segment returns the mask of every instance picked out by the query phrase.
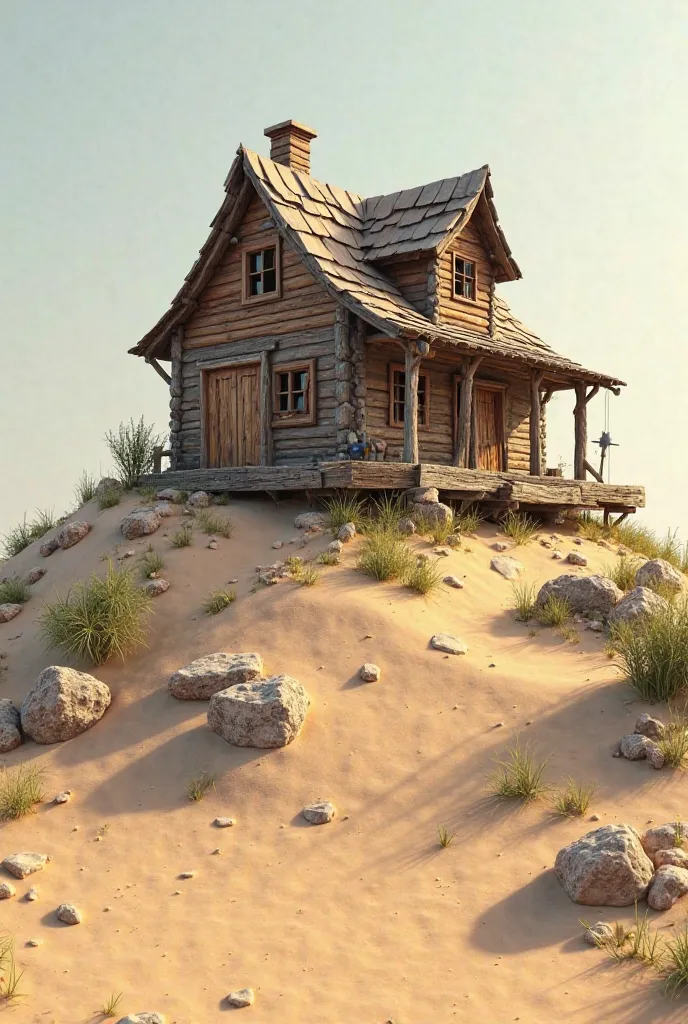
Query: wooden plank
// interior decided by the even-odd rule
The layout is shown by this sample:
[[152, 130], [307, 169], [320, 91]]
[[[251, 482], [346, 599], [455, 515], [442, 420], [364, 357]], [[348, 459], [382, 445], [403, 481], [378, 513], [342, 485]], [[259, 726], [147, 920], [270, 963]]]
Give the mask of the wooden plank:
[[541, 406], [540, 388], [544, 373], [535, 370], [531, 375], [530, 384], [530, 404], [529, 427], [530, 451], [530, 473], [534, 476], [540, 477], [542, 470]]
[[[405, 390], [403, 459], [405, 463], [416, 464], [419, 459], [418, 424], [418, 391], [421, 356], [416, 347], [413, 343], [408, 343], [405, 350]], [[428, 410], [426, 408], [426, 419]]]
[[272, 465], [274, 461], [274, 449], [272, 427], [272, 373], [270, 351], [262, 350], [261, 357], [260, 373], [261, 377], [260, 384], [261, 395], [260, 402], [260, 461], [262, 466]]
[[547, 505], [566, 505], [577, 506], [581, 504], [581, 487], [571, 483], [568, 487], [552, 487], [545, 483], [525, 482], [518, 481], [511, 484], [511, 499], [518, 500], [520, 504], [527, 503]]
[[322, 474], [319, 468], [301, 465], [286, 467], [260, 467], [252, 466], [224, 468], [170, 471], [156, 475], [150, 474], [140, 478], [140, 483], [145, 486], [172, 487], [187, 490], [203, 489], [212, 492], [236, 491], [289, 490], [319, 489], [322, 485]]

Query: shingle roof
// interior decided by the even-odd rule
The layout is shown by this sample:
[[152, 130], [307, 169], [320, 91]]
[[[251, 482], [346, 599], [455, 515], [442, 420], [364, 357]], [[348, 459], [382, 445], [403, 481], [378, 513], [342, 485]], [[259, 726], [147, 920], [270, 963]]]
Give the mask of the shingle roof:
[[197, 295], [230, 240], [226, 229], [244, 174], [268, 208], [280, 232], [287, 237], [310, 270], [332, 296], [387, 336], [434, 340], [478, 352], [492, 353], [612, 386], [623, 383], [615, 378], [590, 371], [556, 352], [515, 318], [502, 297], [494, 297], [492, 335], [486, 335], [451, 323], [434, 323], [407, 301], [379, 261], [411, 253], [441, 250], [468, 219], [478, 203], [484, 198], [492, 215], [494, 233], [515, 278], [520, 275], [495, 215], [487, 166], [457, 177], [382, 196], [365, 199], [356, 194], [316, 180], [242, 147], [224, 185], [229, 195], [213, 221], [211, 233], [170, 310], [131, 352], [148, 357], [160, 354], [173, 326], [192, 313]]

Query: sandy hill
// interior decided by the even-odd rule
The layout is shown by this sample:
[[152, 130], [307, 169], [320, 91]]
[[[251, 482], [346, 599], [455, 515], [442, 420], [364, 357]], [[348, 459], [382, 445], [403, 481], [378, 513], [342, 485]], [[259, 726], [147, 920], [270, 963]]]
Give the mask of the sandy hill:
[[[447, 571], [466, 579], [463, 591], [445, 588], [427, 600], [393, 584], [374, 584], [355, 570], [357, 540], [345, 548], [340, 566], [324, 569], [318, 586], [307, 588], [288, 580], [256, 589], [256, 568], [283, 556], [271, 543], [295, 537], [294, 517], [304, 506], [255, 500], [230, 503], [235, 535], [211, 551], [199, 532], [190, 548], [172, 550], [162, 528], [150, 538], [123, 543], [118, 527], [133, 498], [101, 514], [94, 502], [75, 514], [94, 527], [81, 544], [42, 560], [36, 543], [3, 566], [3, 574], [26, 572], [38, 563], [48, 570], [19, 617], [0, 626], [0, 694], [20, 702], [45, 665], [65, 663], [60, 653], [44, 649], [34, 621], [44, 599], [103, 568], [103, 557], [149, 546], [164, 552], [169, 591], [156, 599], [148, 648], [92, 671], [112, 689], [113, 705], [93, 729], [66, 743], [44, 748], [29, 741], [1, 759], [6, 768], [36, 762], [45, 768], [46, 800], [32, 816], [0, 826], [0, 858], [20, 850], [46, 852], [52, 859], [45, 871], [17, 884], [17, 897], [0, 904], [0, 923], [15, 935], [25, 997], [6, 1009], [7, 1020], [37, 1024], [71, 1024], [102, 1019], [96, 1012], [112, 991], [124, 992], [119, 1015], [151, 1009], [180, 1024], [208, 1024], [225, 1019], [227, 992], [250, 985], [256, 990], [255, 1006], [239, 1012], [257, 1024], [298, 1021], [304, 1024], [440, 1024], [451, 1021], [508, 1022], [679, 1021], [683, 1012], [665, 998], [655, 978], [630, 966], [618, 967], [581, 942], [580, 908], [569, 901], [551, 870], [558, 849], [594, 826], [554, 817], [546, 800], [521, 809], [494, 802], [485, 783], [496, 757], [520, 735], [551, 759], [547, 779], [598, 780], [592, 811], [604, 822], [668, 821], [684, 810], [682, 777], [609, 756], [614, 744], [642, 710], [604, 653], [604, 636], [582, 629], [575, 645], [543, 627], [537, 635], [513, 618], [511, 585], [488, 567], [499, 527], [487, 524], [445, 560]], [[214, 651], [259, 651], [269, 671], [291, 673], [307, 687], [313, 702], [304, 729], [294, 744], [275, 752], [233, 748], [206, 727], [207, 704], [174, 700], [165, 686], [171, 671]], [[537, 541], [515, 552], [537, 585], [565, 571]], [[201, 603], [211, 589], [238, 578], [236, 603], [216, 616], [204, 616]], [[300, 808], [314, 798], [332, 799], [339, 814], [329, 826], [306, 826]], [[470, 647], [466, 657], [451, 657], [429, 648], [429, 637], [440, 630], [460, 635]], [[187, 779], [204, 768], [217, 776], [217, 789], [195, 804], [185, 794]], [[55, 908], [64, 901], [79, 905], [85, 921], [72, 929], [55, 922]], [[585, 541], [590, 573], [616, 556]], [[361, 684], [357, 670], [367, 660], [382, 666], [379, 683]], [[440, 822], [457, 834], [451, 846], [440, 850], [436, 834]], [[297, 553], [313, 558], [331, 538], [321, 535]], [[658, 921], [669, 929], [683, 914], [680, 903]], [[56, 807], [48, 801], [64, 788], [74, 791], [70, 803]], [[238, 818], [231, 830], [212, 827], [217, 814]], [[33, 883], [41, 894], [35, 903], [22, 898]], [[630, 922], [632, 908], [611, 915]]]

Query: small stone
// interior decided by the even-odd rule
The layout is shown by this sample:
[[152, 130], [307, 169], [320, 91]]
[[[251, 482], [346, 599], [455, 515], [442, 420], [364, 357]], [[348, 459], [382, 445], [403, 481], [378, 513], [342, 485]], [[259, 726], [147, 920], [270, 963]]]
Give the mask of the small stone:
[[234, 826], [236, 823], [236, 819], [229, 817], [216, 817], [213, 822], [214, 826], [218, 828], [226, 828]]
[[242, 1008], [250, 1006], [255, 1002], [255, 995], [253, 989], [249, 988], [242, 989], [230, 992], [226, 998], [229, 1005], [236, 1008]]
[[660, 747], [652, 741], [648, 741], [647, 754], [647, 759], [654, 770], [660, 770], [664, 767], [665, 761], [665, 757]]
[[352, 540], [353, 540], [356, 535], [356, 525], [350, 522], [343, 525], [338, 531], [337, 538], [341, 543], [347, 543]]
[[191, 879], [195, 877], [196, 872], [192, 871], [186, 871], [180, 873], [178, 877], [181, 879], [187, 880]]
[[452, 553], [448, 547], [438, 547], [433, 549], [433, 554], [439, 557], [448, 557]]
[[0, 885], [0, 900], [8, 899], [16, 895], [16, 890], [15, 886], [8, 882], [2, 882]]
[[40, 545], [39, 552], [43, 557], [48, 557], [54, 553], [59, 548], [59, 544], [56, 537], [54, 537], [49, 540], [45, 541]]
[[505, 542], [495, 542], [490, 546], [495, 550], [499, 552], [504, 552], [510, 549], [510, 545]]
[[343, 546], [342, 542], [338, 540], [335, 540], [328, 544], [327, 551], [335, 555], [341, 553]]
[[362, 680], [369, 683], [378, 681], [380, 679], [381, 671], [380, 667], [373, 663], [364, 663], [359, 670], [359, 675]]
[[55, 797], [53, 801], [56, 804], [64, 804], [69, 802], [71, 795], [71, 791], [63, 791], [58, 793]]
[[494, 571], [502, 575], [506, 580], [516, 580], [525, 568], [522, 563], [510, 556], [499, 555], [492, 558], [490, 564], [490, 568]]
[[130, 558], [135, 557], [136, 553], [133, 549], [131, 550], [126, 551], [119, 557], [122, 559], [126, 559]]
[[540, 539], [540, 545], [547, 549], [551, 549], [553, 546], [552, 542], [548, 540], [544, 539]]
[[64, 525], [59, 531], [56, 537], [58, 546], [64, 550], [73, 546], [82, 540], [89, 532], [91, 528], [90, 524], [83, 522], [73, 522]]
[[682, 867], [666, 864], [658, 868], [652, 880], [647, 896], [648, 905], [652, 910], [663, 911], [670, 909], [677, 900], [688, 892], [688, 870]]
[[649, 741], [647, 737], [634, 733], [622, 737], [620, 743], [620, 750], [623, 757], [630, 760], [639, 760], [646, 759]]
[[592, 821], [599, 821], [600, 819], [600, 815], [596, 813], [592, 815], [591, 815], [589, 820]]
[[578, 552], [570, 552], [567, 557], [567, 561], [571, 564], [579, 566], [587, 566], [587, 558]]
[[181, 493], [179, 490], [171, 488], [165, 488], [165, 489], [158, 491], [155, 498], [160, 501], [178, 503], [181, 499]]
[[208, 542], [207, 547], [212, 550], [216, 550], [218, 548], [218, 544], [217, 540], [213, 539], [212, 539]]
[[272, 548], [278, 550], [282, 548], [283, 546], [283, 542], [279, 540], [274, 542], [273, 541]]
[[20, 614], [23, 609], [23, 605], [16, 603], [5, 603], [0, 605], [0, 623], [5, 623], [10, 621]]
[[552, 554], [552, 559], [557, 560], [561, 560], [563, 559], [563, 555], [561, 551], [555, 550]]
[[48, 855], [29, 852], [23, 852], [6, 857], [0, 865], [2, 867], [16, 878], [22, 879], [36, 872], [43, 870], [49, 859]]
[[467, 645], [459, 638], [453, 635], [444, 633], [440, 633], [432, 636], [430, 642], [431, 646], [435, 649], [448, 654], [461, 655], [467, 653], [468, 649]]
[[210, 852], [213, 855], [220, 855], [222, 851], [221, 850], [220, 848], [216, 848]]
[[665, 725], [658, 719], [653, 717], [646, 713], [642, 713], [637, 719], [635, 725], [634, 732], [654, 740], [658, 740], [663, 738], [665, 731]]
[[39, 897], [39, 892], [37, 888], [31, 887], [27, 892], [25, 897], [26, 901], [32, 902], [37, 900]]
[[504, 722], [500, 721], [496, 723], [495, 722], [494, 728], [499, 728], [504, 726]]
[[75, 925], [81, 923], [82, 919], [81, 912], [72, 904], [63, 903], [57, 908], [57, 918], [64, 923], [68, 925]]
[[657, 851], [653, 859], [656, 867], [658, 868], [664, 865], [671, 865], [684, 868], [688, 867], [688, 853], [682, 849], [677, 847]]
[[116, 1024], [165, 1024], [165, 1019], [163, 1015], [156, 1012], [146, 1011], [124, 1017], [119, 1020]]
[[147, 583], [145, 589], [149, 597], [157, 597], [164, 593], [169, 589], [170, 585], [167, 580], [160, 578], [152, 579]]
[[399, 533], [410, 536], [416, 533], [416, 526], [412, 519], [408, 517], [406, 517], [399, 520], [398, 528]]
[[443, 578], [443, 583], [446, 585], [456, 589], [463, 589], [464, 585], [462, 581], [457, 577], [453, 575], [449, 575]]
[[605, 629], [603, 621], [598, 620], [592, 620], [587, 623], [586, 629], [596, 632], [601, 632]]
[[33, 567], [29, 572], [26, 577], [26, 582], [30, 585], [32, 585], [39, 581], [45, 575], [47, 570], [43, 568], [39, 567]]
[[598, 921], [585, 930], [583, 937], [584, 941], [591, 946], [599, 946], [607, 941], [611, 941], [615, 935], [612, 927], [608, 922]]
[[303, 817], [312, 824], [323, 824], [331, 822], [336, 814], [336, 807], [329, 801], [318, 801], [305, 806], [302, 811]]
[[31, 947], [37, 947], [42, 944], [42, 940], [32, 938], [27, 940], [26, 946]]
[[200, 490], [191, 494], [188, 499], [187, 504], [193, 508], [205, 508], [210, 506], [211, 502], [211, 497], [204, 491]]
[[579, 537], [575, 537], [572, 542], [578, 546], [582, 546], [583, 544], [583, 540]]
[[228, 584], [236, 584], [239, 582], [238, 578], [228, 579]]
[[138, 508], [133, 510], [124, 517], [120, 525], [120, 530], [125, 539], [131, 540], [151, 534], [157, 530], [161, 524], [161, 517], [151, 508]]
[[318, 512], [306, 512], [296, 515], [294, 522], [294, 526], [298, 529], [304, 529], [308, 530], [315, 526], [321, 528], [325, 528], [328, 523], [328, 518], [326, 513]]

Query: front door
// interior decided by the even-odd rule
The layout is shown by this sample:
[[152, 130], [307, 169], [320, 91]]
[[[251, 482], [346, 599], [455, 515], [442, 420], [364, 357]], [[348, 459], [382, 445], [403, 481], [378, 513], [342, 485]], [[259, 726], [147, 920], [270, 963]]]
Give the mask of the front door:
[[474, 431], [476, 467], [483, 470], [500, 471], [504, 469], [503, 460], [504, 440], [503, 417], [503, 391], [481, 386], [476, 382], [474, 389]]
[[207, 467], [256, 466], [260, 464], [260, 412], [259, 363], [245, 366], [221, 368], [207, 372], [206, 389]]

